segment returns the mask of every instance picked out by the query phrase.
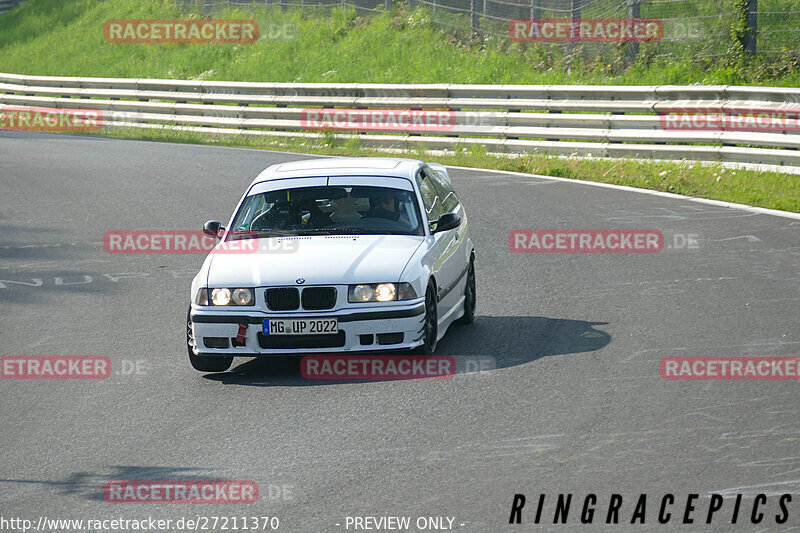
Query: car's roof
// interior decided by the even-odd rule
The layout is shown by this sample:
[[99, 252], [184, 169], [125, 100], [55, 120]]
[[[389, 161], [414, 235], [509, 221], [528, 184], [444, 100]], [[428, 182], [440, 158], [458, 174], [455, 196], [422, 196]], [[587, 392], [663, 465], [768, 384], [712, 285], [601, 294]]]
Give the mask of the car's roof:
[[251, 185], [262, 182], [279, 179], [306, 177], [361, 176], [400, 177], [412, 179], [422, 162], [417, 160], [398, 158], [380, 158], [376, 157], [348, 158], [324, 158], [310, 159], [272, 165], [260, 173]]

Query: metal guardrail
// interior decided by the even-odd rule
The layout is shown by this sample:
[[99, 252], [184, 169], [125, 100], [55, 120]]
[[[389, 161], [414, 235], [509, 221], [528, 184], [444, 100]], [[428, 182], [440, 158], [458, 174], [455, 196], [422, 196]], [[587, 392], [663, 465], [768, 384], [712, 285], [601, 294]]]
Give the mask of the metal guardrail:
[[[626, 157], [781, 165], [800, 168], [800, 88], [721, 86], [543, 86], [430, 84], [426, 85], [258, 83], [141, 79], [121, 79], [30, 76], [0, 73], [0, 112], [11, 106], [101, 110], [104, 127], [158, 128], [169, 127], [212, 133], [249, 135], [276, 139], [297, 138], [319, 138], [332, 133], [310, 131], [304, 113], [310, 109], [331, 112], [338, 108], [375, 110], [388, 109], [447, 111], [452, 123], [444, 130], [422, 130], [418, 128], [388, 128], [334, 133], [336, 137], [358, 136], [363, 146], [391, 149], [419, 147], [428, 150], [452, 150], [481, 145], [489, 152], [516, 154], [535, 153], [603, 157]], [[764, 119], [758, 124], [761, 131], [675, 130], [664, 128], [664, 114], [675, 110], [734, 116], [747, 114], [747, 110], [777, 117]], [[794, 116], [794, 122], [779, 117]]]

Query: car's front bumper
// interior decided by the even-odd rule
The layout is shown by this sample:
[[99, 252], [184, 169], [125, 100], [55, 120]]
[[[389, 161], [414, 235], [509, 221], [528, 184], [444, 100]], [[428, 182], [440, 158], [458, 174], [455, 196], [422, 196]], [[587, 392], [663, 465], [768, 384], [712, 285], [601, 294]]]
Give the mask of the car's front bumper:
[[[398, 304], [357, 309], [350, 308], [333, 311], [275, 313], [256, 310], [245, 311], [241, 308], [223, 309], [192, 305], [190, 320], [198, 354], [209, 355], [259, 356], [264, 355], [355, 352], [410, 349], [420, 346], [424, 319], [424, 303], [423, 298]], [[314, 319], [337, 318], [339, 332], [338, 336], [312, 335], [263, 335], [262, 330], [263, 319]], [[234, 346], [241, 325], [247, 325], [243, 345]], [[207, 347], [208, 339], [213, 344], [227, 338], [227, 348]]]

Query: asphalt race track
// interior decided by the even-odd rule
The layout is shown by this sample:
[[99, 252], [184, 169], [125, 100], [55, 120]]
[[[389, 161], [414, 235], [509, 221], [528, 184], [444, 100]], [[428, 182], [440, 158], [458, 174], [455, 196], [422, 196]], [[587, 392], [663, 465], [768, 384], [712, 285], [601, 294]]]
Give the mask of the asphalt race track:
[[[309, 156], [261, 151], [28, 133], [2, 133], [0, 143], [0, 355], [105, 355], [112, 361], [113, 375], [99, 380], [0, 380], [0, 516], [30, 519], [193, 518], [197, 516], [277, 516], [286, 532], [356, 531], [347, 516], [453, 517], [453, 531], [557, 531], [800, 531], [800, 425], [798, 381], [668, 381], [659, 376], [659, 361], [666, 356], [800, 356], [800, 220], [581, 184], [481, 171], [450, 170], [468, 214], [477, 252], [478, 312], [474, 325], [452, 328], [436, 353], [491, 361], [492, 369], [439, 379], [351, 382], [310, 381], [300, 375], [298, 358], [237, 359], [228, 373], [203, 375], [190, 367], [183, 338], [190, 283], [204, 256], [106, 254], [102, 242], [105, 231], [135, 229], [198, 230], [207, 219], [227, 220], [247, 184], [267, 165]], [[119, 505], [104, 502], [103, 485], [108, 480], [178, 480], [254, 480], [260, 487], [259, 501], [250, 505]], [[660, 253], [511, 253], [507, 239], [511, 230], [527, 228], [641, 228], [662, 230], [666, 245]], [[571, 493], [574, 500], [567, 525], [552, 526], [556, 496]], [[593, 525], [580, 525], [581, 504], [590, 492], [599, 498]], [[660, 525], [656, 518], [664, 494], [675, 495], [672, 523]], [[611, 494], [623, 496], [619, 525], [604, 525]], [[639, 494], [648, 494], [646, 524], [629, 525]], [[516, 493], [527, 495], [521, 525], [508, 525]], [[712, 492], [726, 499], [711, 525], [704, 525]], [[680, 525], [687, 497], [696, 492], [694, 526]], [[777, 526], [778, 496], [791, 493], [788, 522]], [[766, 494], [761, 525], [749, 521], [754, 497]], [[729, 524], [736, 494], [743, 494], [738, 525]], [[536, 501], [546, 495], [540, 526], [535, 523]]]

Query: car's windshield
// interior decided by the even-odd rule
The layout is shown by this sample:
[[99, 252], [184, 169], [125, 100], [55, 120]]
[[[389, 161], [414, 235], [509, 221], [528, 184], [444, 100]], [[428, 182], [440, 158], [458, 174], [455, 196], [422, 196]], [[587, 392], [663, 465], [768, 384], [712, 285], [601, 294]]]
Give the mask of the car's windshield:
[[394, 188], [370, 186], [314, 186], [275, 190], [256, 194], [246, 197], [234, 219], [229, 238], [234, 239], [269, 236], [294, 235], [375, 234], [424, 235], [414, 192]]

